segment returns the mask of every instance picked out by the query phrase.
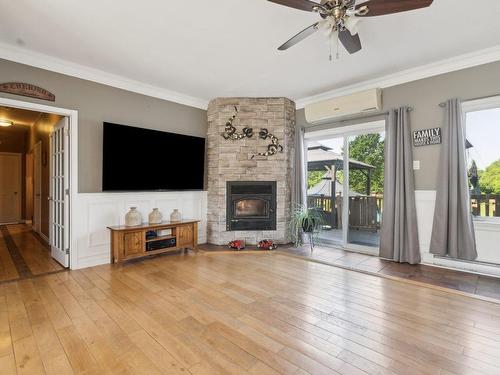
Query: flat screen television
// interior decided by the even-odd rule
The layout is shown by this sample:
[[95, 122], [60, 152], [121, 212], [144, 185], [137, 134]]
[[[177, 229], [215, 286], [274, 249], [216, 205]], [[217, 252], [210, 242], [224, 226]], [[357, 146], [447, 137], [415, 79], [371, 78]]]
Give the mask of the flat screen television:
[[104, 122], [103, 127], [103, 170], [102, 185], [103, 191], [146, 191], [191, 190], [202, 190], [204, 186], [205, 152], [205, 138], [177, 134]]

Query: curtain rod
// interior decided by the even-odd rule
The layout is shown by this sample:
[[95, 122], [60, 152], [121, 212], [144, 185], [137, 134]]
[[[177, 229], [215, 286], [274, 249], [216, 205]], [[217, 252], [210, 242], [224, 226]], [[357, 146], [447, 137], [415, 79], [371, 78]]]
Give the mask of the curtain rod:
[[[495, 94], [493, 95], [483, 96], [481, 97], [469, 98], [462, 101], [468, 102], [466, 101], [473, 101], [478, 100], [491, 98], [500, 96], [500, 94]], [[442, 102], [438, 105], [441, 107], [446, 107], [447, 103], [448, 102]]]
[[[385, 111], [387, 112], [382, 112], [369, 114], [361, 116], [350, 117], [345, 119], [330, 123], [325, 123], [312, 126], [307, 126], [304, 128], [308, 131], [314, 130], [316, 128], [322, 128], [321, 130], [326, 127], [325, 126], [331, 125], [349, 123], [349, 122], [361, 120], [373, 118], [385, 116], [388, 116], [390, 113], [390, 111]], [[413, 111], [413, 107], [407, 107], [408, 112]]]

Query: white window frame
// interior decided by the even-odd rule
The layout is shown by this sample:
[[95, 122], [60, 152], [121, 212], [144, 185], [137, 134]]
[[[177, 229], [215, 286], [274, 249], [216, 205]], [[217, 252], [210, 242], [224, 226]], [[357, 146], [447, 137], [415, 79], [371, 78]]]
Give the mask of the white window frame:
[[[467, 101], [462, 102], [462, 113], [463, 123], [467, 129], [467, 113], [475, 112], [500, 108], [500, 95], [498, 96], [493, 96], [479, 99], [475, 99]], [[494, 224], [500, 226], [500, 217], [489, 217], [473, 216], [473, 220], [477, 223]]]

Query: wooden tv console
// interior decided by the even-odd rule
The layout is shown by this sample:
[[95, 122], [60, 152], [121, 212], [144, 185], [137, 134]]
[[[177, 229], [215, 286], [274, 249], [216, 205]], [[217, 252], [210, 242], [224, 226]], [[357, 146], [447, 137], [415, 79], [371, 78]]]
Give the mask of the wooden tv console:
[[[107, 228], [111, 230], [111, 262], [115, 263], [162, 253], [188, 249], [188, 248], [197, 251], [198, 235], [198, 220], [185, 220], [177, 222], [164, 222], [160, 224], [145, 224], [137, 226], [113, 226]], [[175, 239], [175, 246], [165, 247], [148, 251], [148, 243], [156, 241], [172, 240]], [[158, 233], [167, 230], [171, 233], [164, 235], [159, 235], [155, 237], [147, 236], [148, 233], [154, 232]], [[156, 243], [161, 245], [161, 242]]]

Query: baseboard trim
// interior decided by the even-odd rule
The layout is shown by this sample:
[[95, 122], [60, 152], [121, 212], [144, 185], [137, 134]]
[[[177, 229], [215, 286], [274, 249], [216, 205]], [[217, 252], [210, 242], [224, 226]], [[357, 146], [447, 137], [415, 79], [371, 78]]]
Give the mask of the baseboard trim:
[[38, 233], [41, 238], [49, 245], [50, 245], [50, 241], [48, 237], [44, 234], [42, 233]]

